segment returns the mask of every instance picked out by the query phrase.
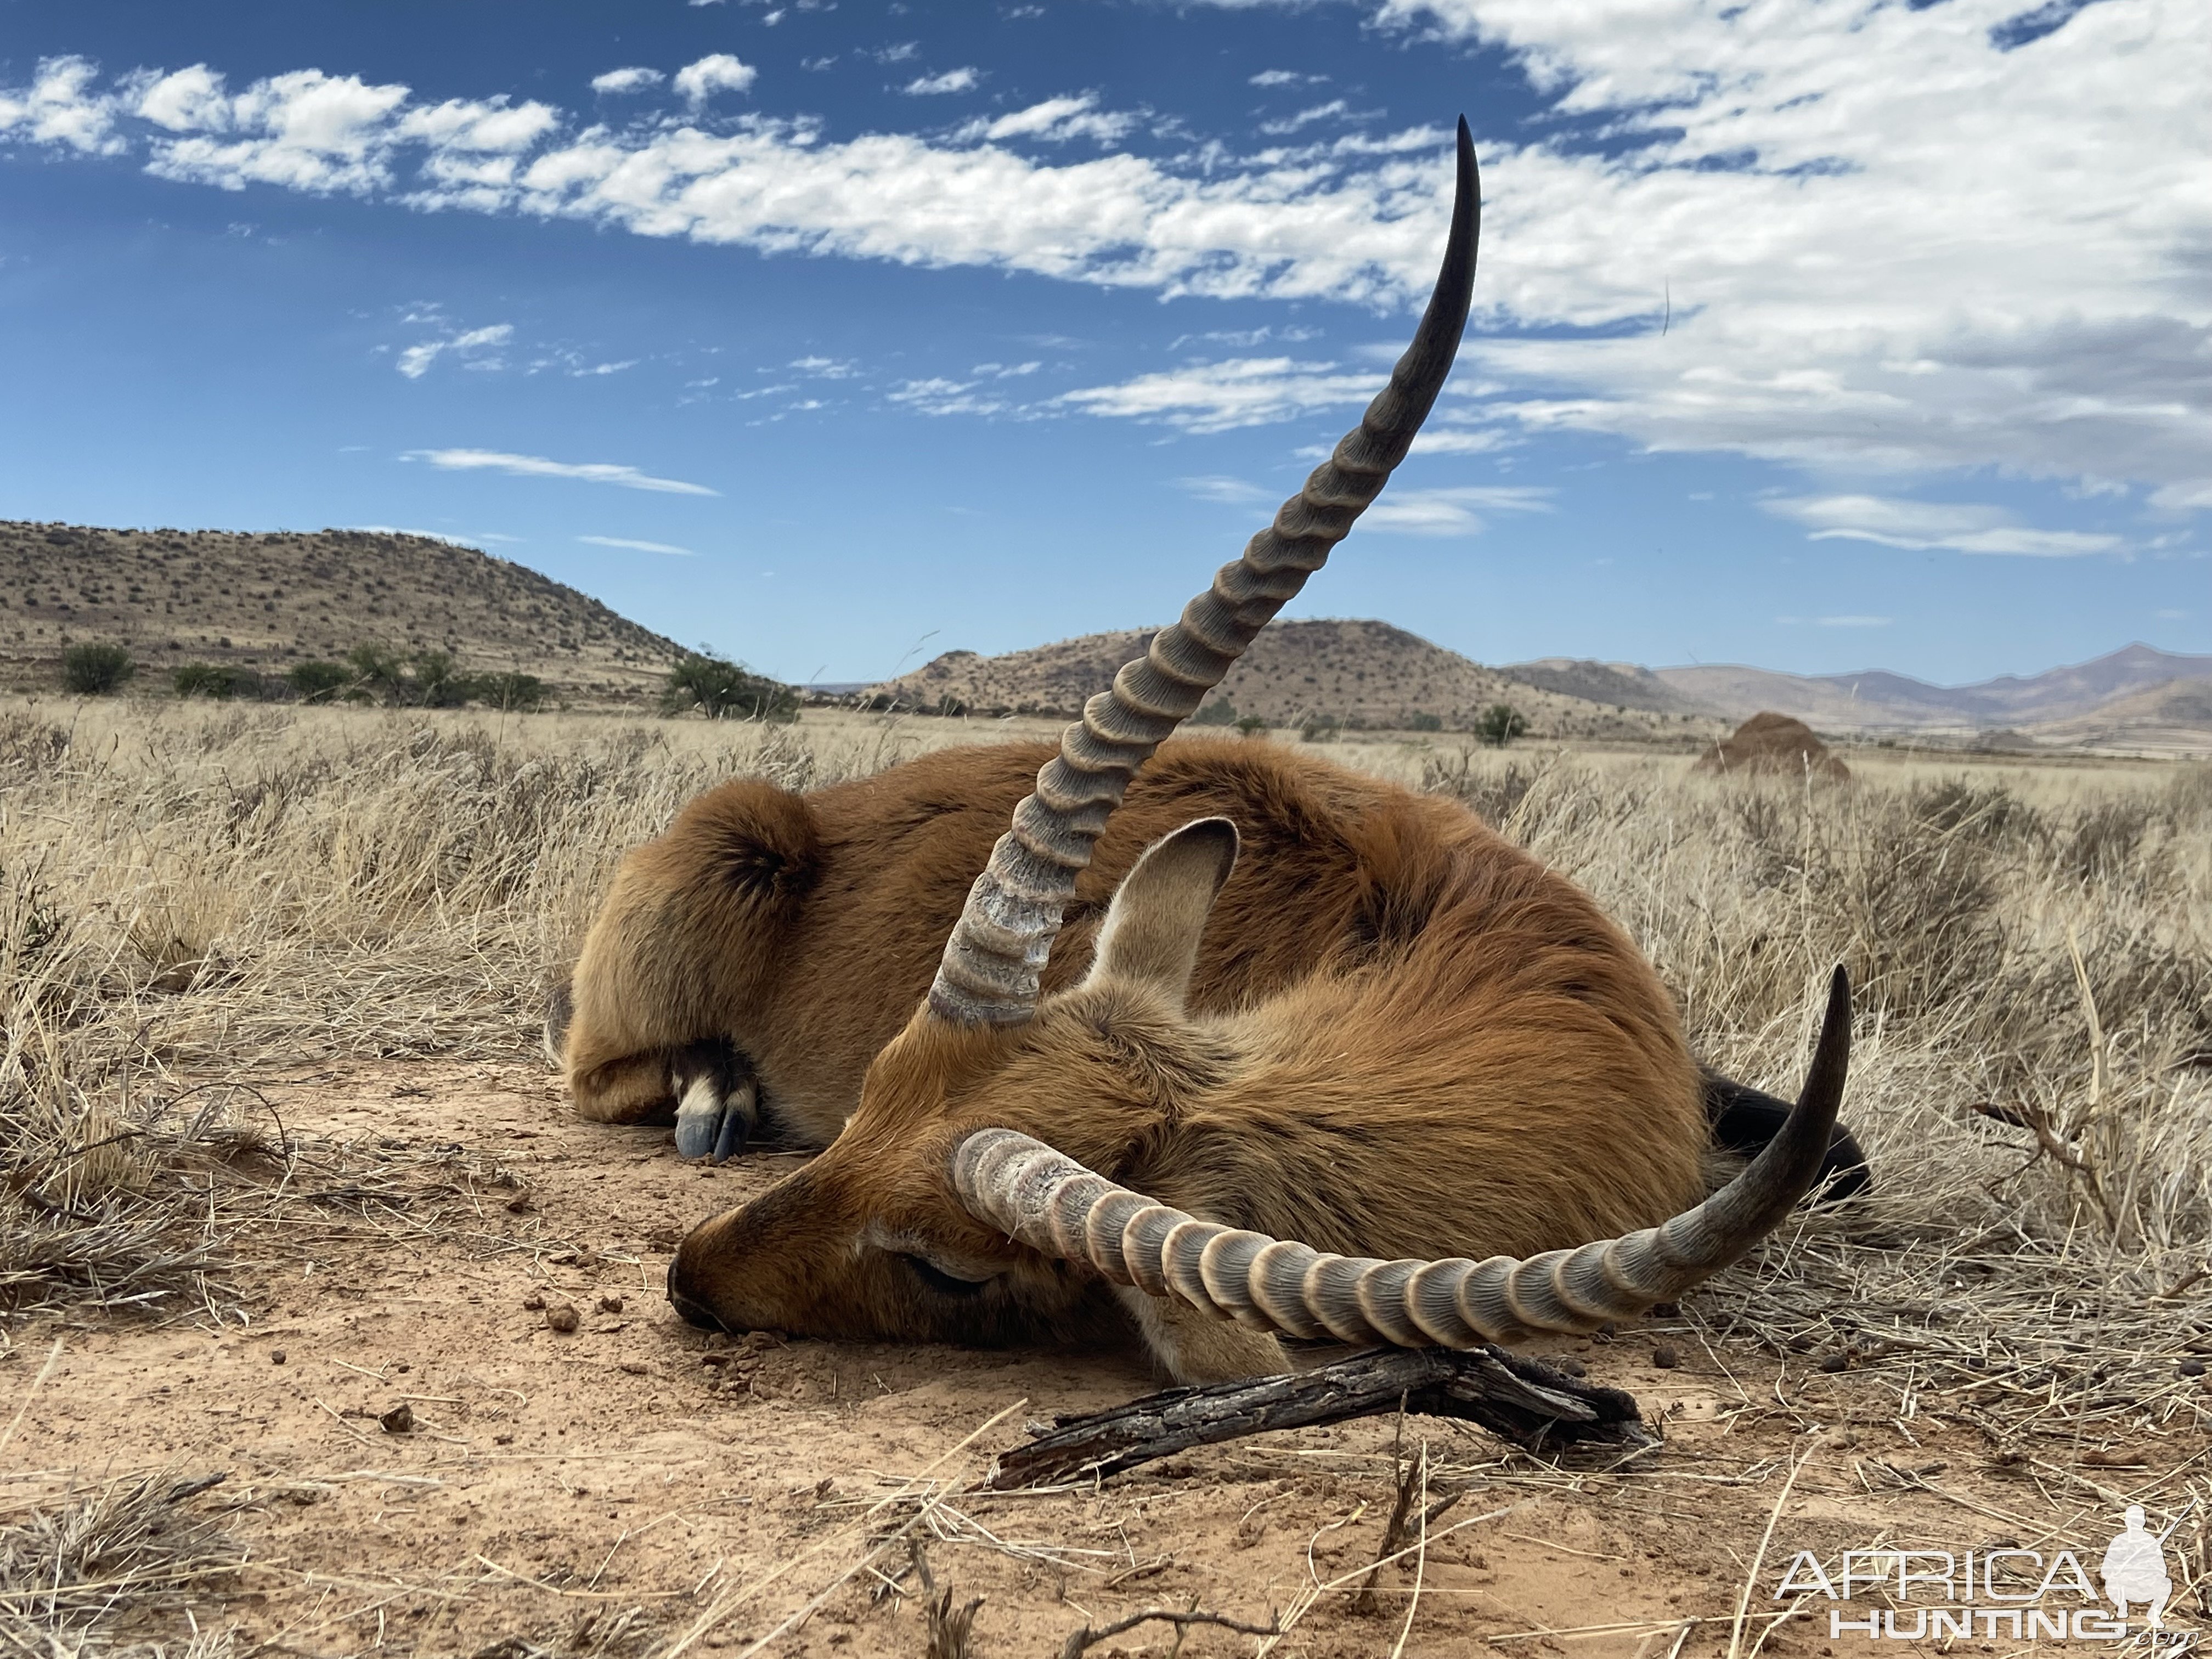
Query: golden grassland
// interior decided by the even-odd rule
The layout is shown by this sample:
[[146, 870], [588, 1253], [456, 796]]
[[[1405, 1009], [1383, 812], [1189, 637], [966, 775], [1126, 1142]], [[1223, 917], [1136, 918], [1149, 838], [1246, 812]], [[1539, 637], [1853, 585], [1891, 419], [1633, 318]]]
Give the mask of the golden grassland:
[[[1325, 746], [1344, 763], [1458, 797], [1593, 891], [1649, 952], [1680, 998], [1700, 1054], [1746, 1081], [1793, 1093], [1826, 969], [1846, 962], [1858, 987], [1857, 1045], [1847, 1114], [1869, 1152], [1880, 1189], [1872, 1204], [1808, 1214], [1695, 1300], [1707, 1340], [1848, 1370], [1906, 1419], [1934, 1395], [2006, 1455], [2075, 1468], [2085, 1449], [2203, 1431], [2212, 1416], [2197, 1355], [2212, 1346], [2212, 769], [2129, 763], [2069, 765], [1851, 750], [1850, 787], [1693, 778], [1687, 757], [1631, 750], [1474, 750], [1455, 738], [1364, 735]], [[710, 783], [748, 773], [799, 789], [866, 774], [937, 744], [1048, 731], [1048, 725], [815, 714], [793, 726], [46, 700], [0, 706], [0, 1401], [36, 1371], [35, 1322], [221, 1318], [238, 1261], [285, 1200], [282, 1130], [255, 1099], [256, 1079], [322, 1062], [519, 1058], [534, 1050], [544, 985], [566, 963], [616, 859]], [[183, 1499], [137, 1471], [67, 1512], [0, 1507], [0, 1636], [40, 1653], [120, 1617], [130, 1583], [173, 1589], [194, 1532], [154, 1523]], [[2185, 1462], [2156, 1501], [2212, 1498], [2212, 1472]]]

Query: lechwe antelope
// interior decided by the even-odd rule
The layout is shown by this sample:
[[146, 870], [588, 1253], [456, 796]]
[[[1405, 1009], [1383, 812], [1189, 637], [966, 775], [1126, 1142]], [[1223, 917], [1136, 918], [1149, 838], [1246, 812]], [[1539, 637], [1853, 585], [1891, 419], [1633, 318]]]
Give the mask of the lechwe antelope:
[[1281, 1369], [1278, 1336], [1460, 1346], [1544, 1331], [1583, 1331], [1676, 1297], [1748, 1250], [1811, 1188], [1827, 1153], [1846, 1068], [1849, 994], [1838, 969], [1808, 1083], [1778, 1134], [1735, 1181], [1697, 1203], [1708, 1132], [1698, 1073], [1657, 977], [1588, 897], [1466, 817], [1424, 838], [1378, 825], [1363, 896], [1368, 936], [1316, 960], [1282, 988], [1226, 1012], [1196, 1012], [1190, 994], [1212, 911], [1237, 857], [1237, 828], [1204, 817], [1153, 844], [1116, 888], [1080, 982], [1042, 997], [1040, 980], [1079, 878], [1137, 771], [1341, 538], [1404, 454], [1448, 373], [1468, 308], [1479, 214], [1474, 157], [1463, 122], [1450, 246], [1416, 338], [1360, 424], [1235, 562], [1071, 726], [971, 889], [927, 999], [867, 1069], [858, 1109], [825, 1152], [752, 1203], [696, 1228], [670, 1267], [671, 1301], [696, 1323], [875, 1339], [1048, 1340], [1094, 1328], [1117, 1298], [1169, 1374], [1192, 1382]]
[[[549, 1013], [546, 1041], [581, 1116], [611, 1123], [674, 1122], [681, 1156], [719, 1160], [740, 1152], [757, 1131], [781, 1147], [827, 1147], [857, 1106], [866, 1067], [925, 996], [971, 879], [1054, 746], [1014, 743], [938, 750], [867, 778], [798, 794], [753, 778], [721, 784], [685, 805], [665, 835], [629, 853]], [[1237, 826], [1244, 850], [1212, 912], [1188, 995], [1192, 1013], [1220, 1014], [1286, 991], [1322, 962], [1372, 950], [1410, 850], [1465, 839], [1470, 815], [1455, 804], [1413, 793], [1296, 748], [1199, 737], [1178, 738], [1140, 772], [1091, 853], [1042, 975], [1045, 994], [1073, 988], [1086, 972], [1108, 902], [1146, 845], [1197, 817], [1225, 817]], [[1787, 1104], [1708, 1071], [1704, 1101], [1719, 1147], [1749, 1156], [1765, 1146], [1787, 1115]], [[1838, 1128], [1825, 1173], [1839, 1197], [1866, 1183], [1860, 1149]], [[1518, 856], [1486, 836], [1477, 856]]]

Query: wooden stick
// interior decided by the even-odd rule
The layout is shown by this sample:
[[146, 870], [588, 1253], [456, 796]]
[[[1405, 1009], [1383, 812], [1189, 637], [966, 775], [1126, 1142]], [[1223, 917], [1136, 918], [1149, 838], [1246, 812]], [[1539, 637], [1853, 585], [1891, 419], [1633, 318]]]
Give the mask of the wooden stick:
[[1572, 1444], [1635, 1451], [1656, 1443], [1642, 1427], [1635, 1399], [1621, 1391], [1588, 1385], [1528, 1359], [1486, 1346], [1467, 1352], [1437, 1349], [1372, 1351], [1305, 1372], [1158, 1393], [1103, 1412], [1057, 1419], [1054, 1429], [1000, 1455], [983, 1489], [1002, 1490], [1105, 1478], [1164, 1456], [1271, 1430], [1326, 1425], [1397, 1410], [1473, 1421], [1526, 1450], [1549, 1451]]

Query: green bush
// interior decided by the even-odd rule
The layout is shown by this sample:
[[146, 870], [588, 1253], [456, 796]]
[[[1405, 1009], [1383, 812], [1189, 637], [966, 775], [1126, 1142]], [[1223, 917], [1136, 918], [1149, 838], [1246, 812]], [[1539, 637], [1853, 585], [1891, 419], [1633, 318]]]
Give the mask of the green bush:
[[1415, 711], [1409, 715], [1407, 723], [1407, 729], [1413, 732], [1431, 732], [1442, 731], [1443, 723], [1441, 716], [1426, 711]]
[[408, 682], [404, 661], [397, 653], [374, 642], [363, 642], [348, 653], [347, 666], [350, 671], [351, 683], [346, 695], [350, 701], [381, 701], [397, 707], [407, 702]]
[[1244, 715], [1233, 722], [1237, 729], [1247, 738], [1257, 736], [1268, 729], [1267, 723], [1263, 719], [1255, 715]]
[[343, 665], [324, 660], [310, 660], [296, 665], [288, 672], [286, 678], [301, 701], [308, 703], [327, 703], [334, 702], [354, 682], [354, 673]]
[[173, 690], [180, 697], [202, 696], [219, 701], [259, 695], [260, 677], [249, 668], [195, 661], [179, 665], [171, 675]]
[[702, 653], [689, 653], [671, 668], [662, 701], [662, 714], [672, 716], [696, 708], [708, 718], [789, 721], [797, 719], [800, 696], [798, 689], [753, 673], [739, 665]]
[[1308, 743], [1333, 742], [1340, 736], [1340, 722], [1332, 716], [1313, 715], [1303, 721], [1299, 728], [1302, 740]]
[[449, 653], [427, 649], [411, 654], [404, 675], [405, 701], [414, 706], [438, 708], [457, 708], [470, 701], [477, 691], [475, 680], [459, 672]]
[[81, 696], [111, 695], [135, 676], [137, 665], [129, 651], [118, 643], [88, 642], [65, 647], [62, 656], [63, 684], [69, 692]]
[[1227, 696], [1221, 696], [1202, 707], [1190, 717], [1190, 724], [1197, 726], [1234, 726], [1238, 720], [1237, 714]]
[[1482, 741], [1492, 746], [1502, 748], [1528, 731], [1528, 720], [1510, 705], [1498, 703], [1487, 708], [1476, 723], [1475, 732]]
[[473, 699], [487, 707], [509, 712], [527, 712], [540, 708], [548, 693], [543, 682], [537, 677], [518, 672], [506, 671], [476, 677], [471, 686]]

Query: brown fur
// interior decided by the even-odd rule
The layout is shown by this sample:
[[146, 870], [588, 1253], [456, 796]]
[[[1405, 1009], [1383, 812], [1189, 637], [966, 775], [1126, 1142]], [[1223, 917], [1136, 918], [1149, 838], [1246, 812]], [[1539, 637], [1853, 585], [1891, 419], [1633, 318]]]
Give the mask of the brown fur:
[[[579, 1114], [617, 1124], [665, 1118], [707, 1044], [726, 1039], [750, 1065], [779, 1136], [794, 1145], [826, 1147], [857, 1105], [866, 1067], [923, 998], [969, 886], [1054, 746], [1016, 744], [938, 750], [862, 781], [795, 795], [756, 780], [726, 783], [688, 803], [666, 834], [627, 855], [579, 956], [555, 1042]], [[1191, 819], [1221, 814], [1237, 823], [1246, 848], [1201, 946], [1191, 1001], [1199, 1012], [1219, 1012], [1287, 988], [1353, 929], [1375, 926], [1352, 908], [1351, 834], [1389, 804], [1425, 799], [1318, 759], [1237, 739], [1191, 738], [1171, 743], [1139, 776], [1100, 842], [1044, 976], [1048, 992], [1071, 985], [1089, 965], [1096, 928], [1115, 890], [1146, 847]], [[1439, 822], [1471, 822], [1462, 810], [1436, 801], [1425, 808]]]
[[[1046, 1261], [966, 1216], [950, 1191], [949, 1154], [966, 1133], [995, 1124], [1035, 1134], [1106, 1175], [1196, 1215], [1357, 1255], [1528, 1255], [1653, 1224], [1697, 1199], [1708, 1133], [1699, 1083], [1668, 996], [1632, 945], [1580, 890], [1505, 842], [1462, 808], [1266, 745], [1191, 741], [1163, 750], [1112, 822], [1054, 957], [1036, 1018], [1018, 1029], [959, 1028], [919, 1011], [867, 1066], [872, 1030], [852, 987], [896, 980], [918, 1004], [980, 851], [963, 860], [915, 826], [847, 841], [860, 795], [808, 797], [817, 830], [814, 934], [801, 904], [775, 924], [793, 988], [762, 983], [757, 946], [732, 973], [757, 999], [735, 1036], [769, 1081], [803, 1066], [807, 1051], [770, 1026], [787, 1018], [848, 1045], [820, 1057], [824, 1076], [866, 1073], [859, 1108], [824, 1154], [755, 1202], [696, 1230], [671, 1269], [671, 1294], [690, 1318], [830, 1336], [969, 1340], [1070, 1340], [1110, 1322], [1115, 1298], [1089, 1271]], [[1148, 1344], [1172, 1375], [1192, 1380], [1279, 1366], [1273, 1340], [1121, 1292]], [[1164, 830], [1215, 813], [1234, 821], [1244, 844], [1235, 873], [1212, 898], [1219, 855], [1203, 832], [1177, 837], [1121, 888], [1096, 961], [1097, 903]], [[942, 775], [1000, 780], [1000, 750], [939, 758]], [[996, 790], [974, 806], [994, 839], [1006, 816]], [[895, 772], [871, 783], [941, 799]], [[851, 857], [833, 905], [822, 873]], [[807, 1099], [834, 1109], [836, 1090], [821, 1085]], [[577, 1019], [592, 1000], [580, 966]]]

